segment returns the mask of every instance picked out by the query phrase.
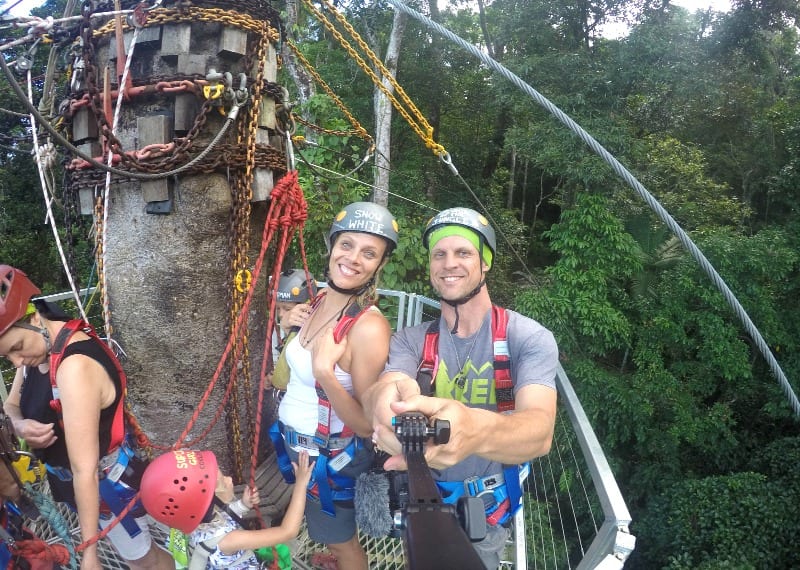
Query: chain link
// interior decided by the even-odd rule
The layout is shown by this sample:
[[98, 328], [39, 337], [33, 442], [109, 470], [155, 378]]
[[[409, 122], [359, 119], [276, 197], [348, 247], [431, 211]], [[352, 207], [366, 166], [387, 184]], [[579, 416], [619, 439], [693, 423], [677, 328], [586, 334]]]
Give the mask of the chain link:
[[[158, 8], [148, 12], [148, 17], [144, 27], [160, 26], [169, 23], [192, 22], [220, 23], [225, 26], [240, 28], [246, 31], [261, 34], [266, 34], [272, 42], [280, 41], [280, 31], [268, 25], [265, 21], [256, 19], [245, 13], [217, 8], [208, 8], [190, 7], [186, 9]], [[94, 38], [99, 39], [114, 32], [114, 25], [113, 21], [105, 24], [94, 31]], [[123, 31], [131, 31], [134, 27], [125, 21]]]
[[[187, 135], [174, 139], [174, 148], [166, 155], [144, 157], [125, 151], [121, 142], [113, 133], [103, 105], [94, 42], [114, 32], [113, 21], [96, 30], [92, 29], [90, 9], [84, 9], [79, 36], [83, 73], [78, 88], [60, 110], [63, 118], [71, 118], [72, 111], [86, 104], [95, 119], [104, 144], [103, 155], [107, 158], [110, 152], [127, 168], [153, 173], [168, 170], [195, 157], [202, 157], [186, 173], [229, 172], [231, 203], [229, 230], [229, 292], [227, 304], [230, 335], [246, 299], [249, 268], [248, 259], [252, 188], [256, 168], [266, 168], [278, 172], [287, 170], [285, 153], [269, 145], [255, 143], [263, 94], [280, 100], [284, 97], [282, 86], [264, 80], [265, 60], [270, 43], [280, 39], [280, 34], [268, 21], [255, 19], [247, 14], [221, 9], [182, 5], [175, 9], [156, 9], [150, 12], [145, 27], [157, 26], [175, 22], [211, 22], [244, 30], [253, 36], [243, 63], [246, 71], [255, 70], [255, 76], [244, 85], [249, 91], [250, 105], [242, 107], [235, 142], [222, 142], [215, 147], [216, 152], [203, 154], [209, 147], [200, 148], [194, 143], [205, 128], [214, 102], [204, 99]], [[240, 480], [244, 472], [244, 443], [253, 444], [254, 432], [242, 437], [243, 426], [240, 417], [240, 406], [245, 410], [248, 427], [254, 423], [247, 315], [244, 315], [240, 332], [234, 340], [234, 355], [227, 375], [229, 399], [226, 426], [236, 473]], [[201, 76], [181, 76], [171, 78], [155, 77], [136, 81], [137, 94], [201, 93], [205, 78]], [[73, 197], [82, 189], [102, 187], [106, 173], [72, 163], [66, 171]], [[102, 235], [104, 201], [100, 195], [94, 203], [95, 235]], [[97, 239], [96, 255], [100, 276], [103, 268], [103, 246]], [[101, 277], [97, 282], [103, 297], [107, 297], [106, 284]], [[273, 10], [274, 21], [280, 21]]]
[[303, 0], [304, 4], [312, 13], [335, 38], [353, 59], [372, 80], [376, 87], [382, 91], [409, 125], [433, 153], [440, 157], [446, 155], [444, 147], [433, 139], [433, 128], [389, 71], [345, 18], [338, 11], [333, 4], [324, 0], [320, 0], [327, 10], [332, 13], [341, 26], [347, 31], [371, 62], [391, 84], [397, 94], [397, 97], [386, 87], [378, 76], [362, 57], [324, 15], [321, 11], [314, 6], [310, 0]]
[[304, 55], [294, 43], [287, 40], [286, 45], [288, 45], [297, 58], [310, 74], [320, 85], [323, 89], [334, 102], [354, 128], [353, 132], [343, 131], [333, 131], [325, 130], [312, 124], [293, 113], [293, 118], [302, 124], [319, 131], [340, 136], [346, 136], [350, 134], [354, 134], [360, 137], [369, 143], [370, 147], [374, 147], [374, 139], [352, 114], [334, 91], [324, 80]]

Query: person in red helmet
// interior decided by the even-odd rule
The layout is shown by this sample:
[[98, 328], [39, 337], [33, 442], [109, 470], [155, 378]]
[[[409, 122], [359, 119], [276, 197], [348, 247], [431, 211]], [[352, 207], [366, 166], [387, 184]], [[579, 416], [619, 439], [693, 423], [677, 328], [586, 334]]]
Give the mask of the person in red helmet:
[[294, 488], [288, 508], [279, 526], [255, 530], [242, 529], [241, 518], [259, 501], [258, 491], [246, 489], [241, 500], [235, 500], [232, 480], [219, 470], [217, 459], [213, 452], [180, 449], [166, 453], [153, 460], [142, 475], [141, 496], [144, 507], [155, 520], [189, 535], [189, 543], [193, 550], [189, 569], [216, 569], [243, 570], [261, 567], [253, 551], [258, 548], [275, 546], [297, 537], [302, 522], [306, 496], [305, 487], [311, 476], [313, 466], [307, 453], [301, 453], [293, 467], [298, 484]]
[[[6, 357], [18, 370], [4, 407], [17, 435], [26, 441], [46, 467], [48, 480], [55, 499], [68, 504], [78, 513], [80, 540], [87, 541], [97, 535], [99, 529], [108, 526], [137, 493], [138, 478], [145, 466], [130, 444], [129, 429], [124, 419], [125, 375], [116, 357], [87, 324], [78, 320], [72, 320], [55, 306], [41, 299], [32, 299], [41, 292], [20, 269], [0, 264], [0, 356]], [[175, 568], [171, 555], [157, 546], [150, 535], [145, 514], [140, 505], [136, 505], [109, 531], [108, 538], [131, 569], [162, 569]], [[81, 570], [102, 569], [95, 542], [82, 551]]]

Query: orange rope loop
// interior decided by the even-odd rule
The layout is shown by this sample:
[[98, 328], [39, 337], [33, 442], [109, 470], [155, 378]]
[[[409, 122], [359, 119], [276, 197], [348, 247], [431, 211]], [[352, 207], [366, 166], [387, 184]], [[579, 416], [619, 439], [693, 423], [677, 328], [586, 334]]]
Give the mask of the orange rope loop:
[[52, 562], [61, 566], [68, 566], [70, 561], [70, 553], [64, 545], [56, 544], [49, 544], [39, 539], [32, 539], [30, 540], [18, 540], [10, 549], [12, 555], [21, 557], [28, 560], [37, 560], [45, 562]]

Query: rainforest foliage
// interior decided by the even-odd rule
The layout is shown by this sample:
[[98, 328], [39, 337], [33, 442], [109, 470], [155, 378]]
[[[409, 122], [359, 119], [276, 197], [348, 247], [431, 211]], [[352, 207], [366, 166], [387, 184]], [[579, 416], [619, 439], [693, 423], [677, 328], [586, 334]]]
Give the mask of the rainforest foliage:
[[[448, 152], [459, 175], [431, 153], [397, 112], [393, 117], [389, 206], [401, 223], [401, 244], [384, 275], [383, 287], [428, 293], [420, 229], [436, 210], [458, 204], [486, 211], [499, 231], [499, 251], [489, 281], [492, 298], [542, 322], [556, 333], [565, 368], [609, 458], [634, 519], [637, 547], [627, 566], [634, 568], [787, 568], [800, 566], [796, 538], [800, 525], [800, 422], [753, 340], [708, 277], [642, 199], [589, 148], [522, 91], [458, 46], [411, 20], [404, 33], [397, 80], [434, 127], [434, 137]], [[746, 309], [797, 392], [800, 388], [800, 74], [800, 9], [794, 0], [734, 0], [730, 12], [688, 11], [665, 0], [482, 0], [415, 3], [415, 7], [496, 59], [574, 119], [631, 171], [695, 242]], [[3, 151], [0, 155], [0, 261], [20, 265], [51, 290], [65, 289], [29, 150], [30, 133], [23, 118], [0, 113]], [[356, 169], [367, 149], [361, 139], [309, 132], [311, 143], [297, 154], [302, 183], [311, 205], [305, 238], [311, 269], [320, 274], [324, 252], [321, 236], [338, 207], [354, 199], [369, 198], [373, 174], [368, 166]], [[373, 129], [373, 87], [366, 75], [328, 33], [302, 11], [298, 23], [285, 31], [368, 131]], [[339, 5], [357, 31], [384, 47], [392, 26], [392, 10], [385, 3], [359, 0]], [[351, 128], [329, 98], [318, 93], [297, 109], [331, 131]], [[92, 264], [88, 232], [78, 226], [68, 243], [84, 283]], [[22, 111], [5, 82], [0, 80], [0, 108]], [[617, 37], [609, 31], [610, 20], [625, 23]]]

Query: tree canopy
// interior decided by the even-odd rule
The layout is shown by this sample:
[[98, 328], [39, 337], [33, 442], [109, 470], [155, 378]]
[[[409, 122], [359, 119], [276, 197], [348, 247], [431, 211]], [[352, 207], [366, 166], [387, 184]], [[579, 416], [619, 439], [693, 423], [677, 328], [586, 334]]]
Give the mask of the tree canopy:
[[[609, 457], [632, 513], [637, 544], [630, 568], [784, 568], [800, 566], [796, 542], [800, 485], [798, 470], [798, 421], [754, 344], [720, 294], [666, 228], [604, 162], [527, 95], [460, 48], [415, 21], [406, 22], [397, 78], [433, 127], [436, 140], [445, 147], [458, 174], [431, 153], [399, 114], [393, 114], [389, 205], [402, 226], [399, 250], [385, 271], [383, 287], [429, 293], [420, 229], [436, 210], [459, 204], [489, 213], [499, 231], [499, 251], [489, 279], [492, 298], [538, 320], [556, 333], [565, 367]], [[796, 390], [800, 387], [800, 242], [800, 7], [791, 0], [735, 0], [730, 12], [688, 11], [665, 0], [479, 0], [452, 0], [445, 5], [415, 1], [418, 8], [507, 67], [567, 113], [630, 169], [696, 242], [752, 317]], [[31, 133], [24, 118], [1, 113], [4, 152], [0, 156], [0, 261], [18, 264], [51, 289], [64, 288], [29, 150]], [[311, 203], [306, 235], [321, 236], [338, 206], [368, 196], [374, 173], [358, 166], [365, 148], [358, 138], [322, 134], [302, 152], [301, 181]], [[347, 52], [302, 9], [290, 36], [368, 131], [374, 130], [373, 85]], [[393, 16], [385, 4], [355, 1], [338, 6], [357, 30], [385, 47]], [[347, 129], [346, 121], [327, 96], [318, 92], [299, 109], [331, 131]], [[91, 268], [91, 247], [85, 223], [73, 243], [84, 280]], [[321, 275], [322, 239], [306, 239], [312, 271]], [[629, 27], [624, 37], [603, 37], [603, 24], [622, 19]], [[0, 80], [0, 108], [22, 111], [6, 84]], [[352, 174], [349, 178], [328, 176], [310, 164]], [[43, 10], [54, 14], [59, 3], [48, 3]], [[280, 79], [296, 94], [290, 77]], [[52, 252], [34, 259], [30, 252]]]

